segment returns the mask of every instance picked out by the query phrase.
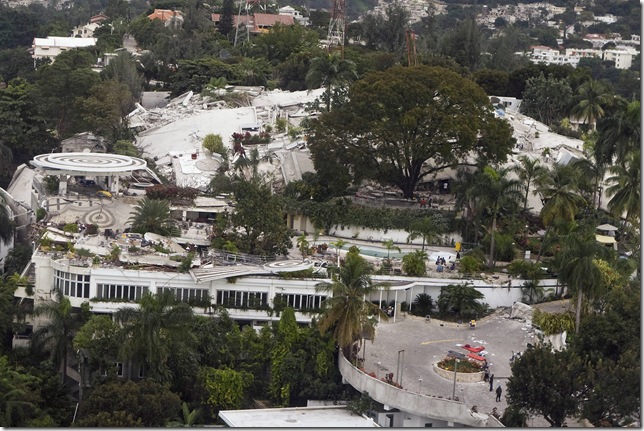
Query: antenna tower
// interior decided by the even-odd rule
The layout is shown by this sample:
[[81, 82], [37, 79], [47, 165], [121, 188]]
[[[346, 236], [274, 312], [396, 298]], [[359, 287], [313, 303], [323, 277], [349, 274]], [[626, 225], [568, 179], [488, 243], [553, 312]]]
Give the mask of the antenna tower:
[[346, 0], [333, 0], [333, 7], [330, 20], [327, 41], [328, 39], [328, 51], [331, 52], [336, 49], [340, 49], [342, 58], [344, 58], [345, 28], [346, 30]]

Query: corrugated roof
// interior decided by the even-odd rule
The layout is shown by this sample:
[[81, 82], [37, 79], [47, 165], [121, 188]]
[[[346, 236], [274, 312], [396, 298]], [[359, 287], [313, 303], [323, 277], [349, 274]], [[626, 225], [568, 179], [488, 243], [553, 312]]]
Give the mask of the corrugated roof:
[[270, 14], [254, 13], [254, 21], [255, 27], [268, 27], [273, 26], [277, 23], [280, 23], [284, 25], [294, 25], [294, 17], [286, 15], [278, 15]]
[[147, 16], [150, 20], [159, 19], [163, 21], [166, 21], [176, 16], [181, 17], [183, 17], [182, 16], [181, 12], [177, 11], [168, 10], [162, 9], [155, 9], [153, 13]]

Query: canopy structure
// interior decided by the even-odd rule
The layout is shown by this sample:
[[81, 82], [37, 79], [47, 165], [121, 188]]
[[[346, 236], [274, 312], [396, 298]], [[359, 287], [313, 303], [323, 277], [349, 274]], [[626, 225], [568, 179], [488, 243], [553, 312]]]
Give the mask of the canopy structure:
[[31, 162], [32, 165], [43, 170], [46, 174], [59, 176], [59, 194], [64, 195], [67, 190], [67, 179], [71, 176], [81, 176], [106, 177], [108, 186], [112, 193], [119, 193], [119, 176], [129, 176], [135, 171], [148, 171], [146, 161], [139, 158], [115, 154], [80, 152], [71, 152], [69, 153], [56, 153], [36, 155]]
[[601, 243], [604, 244], [616, 244], [617, 242], [615, 238], [615, 237], [603, 235], [596, 234], [596, 240]]
[[617, 231], [618, 229], [618, 228], [612, 225], [608, 224], [603, 224], [599, 226], [598, 225], [597, 230], [606, 231]]

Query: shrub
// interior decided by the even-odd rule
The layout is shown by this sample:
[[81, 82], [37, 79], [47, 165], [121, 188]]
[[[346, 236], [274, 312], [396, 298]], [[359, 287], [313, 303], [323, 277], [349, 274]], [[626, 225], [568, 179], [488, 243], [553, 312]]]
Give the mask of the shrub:
[[63, 231], [67, 233], [78, 233], [79, 231], [79, 226], [75, 223], [68, 223], [70, 224], [66, 224], [63, 228]]
[[40, 221], [46, 217], [47, 213], [45, 209], [43, 208], [38, 208], [36, 212], [36, 220], [39, 221]]
[[199, 193], [199, 190], [191, 187], [183, 187], [171, 185], [159, 184], [161, 185], [155, 185], [146, 189], [146, 197], [149, 199], [169, 201], [173, 203], [190, 201], [191, 202], [196, 198]]
[[98, 234], [98, 225], [94, 224], [90, 224], [86, 226], [86, 234], [89, 235], [94, 235]]
[[45, 190], [48, 194], [55, 194], [58, 192], [59, 188], [59, 178], [56, 176], [51, 175], [47, 175], [44, 179], [43, 181]]
[[224, 160], [227, 156], [227, 150], [223, 142], [221, 135], [217, 134], [210, 134], [206, 135], [202, 144], [204, 148], [214, 154], [220, 154]]
[[481, 270], [482, 266], [481, 262], [473, 256], [467, 255], [462, 258], [460, 262], [459, 268], [460, 272], [465, 273], [472, 273], [477, 272]]

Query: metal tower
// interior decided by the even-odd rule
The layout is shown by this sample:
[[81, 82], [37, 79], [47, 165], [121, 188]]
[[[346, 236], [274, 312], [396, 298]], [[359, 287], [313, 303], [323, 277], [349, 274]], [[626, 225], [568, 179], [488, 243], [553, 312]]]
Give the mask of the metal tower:
[[346, 0], [333, 0], [333, 7], [330, 20], [328, 34], [327, 38], [328, 42], [328, 48], [329, 52], [335, 49], [341, 49], [342, 58], [344, 56], [345, 30], [346, 28]]

